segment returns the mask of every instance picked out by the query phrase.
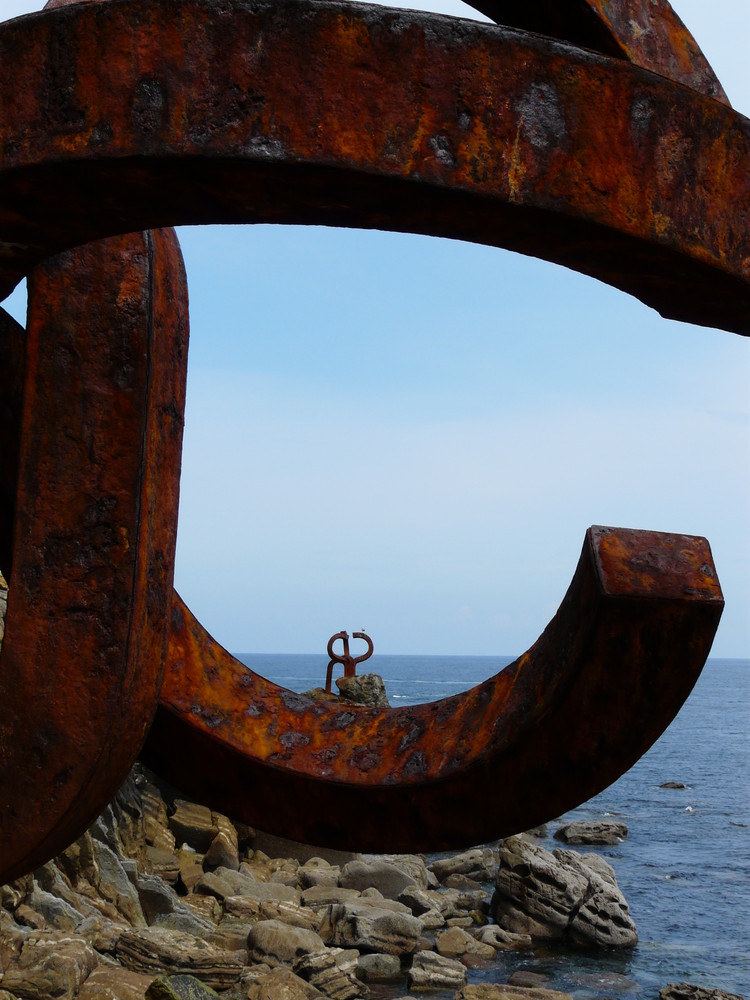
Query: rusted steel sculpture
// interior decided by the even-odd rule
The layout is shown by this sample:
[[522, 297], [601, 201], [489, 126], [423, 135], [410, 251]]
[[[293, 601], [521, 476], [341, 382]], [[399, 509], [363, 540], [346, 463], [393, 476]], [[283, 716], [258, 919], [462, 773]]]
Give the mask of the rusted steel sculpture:
[[[111, 239], [113, 234], [187, 222], [308, 222], [420, 232], [492, 244], [558, 261], [636, 295], [666, 316], [750, 334], [750, 122], [733, 112], [706, 61], [665, 0], [483, 0], [477, 6], [506, 27], [341, 3], [139, 0], [77, 4], [55, 0], [45, 12], [0, 25], [0, 293], [33, 270], [25, 363], [19, 328], [3, 316], [7, 427], [0, 430], [0, 559], [12, 568], [9, 614], [0, 670], [0, 882], [35, 866], [81, 832], [117, 786], [141, 746], [157, 697], [161, 701], [145, 749], [148, 759], [176, 784], [218, 807], [301, 840], [374, 849], [445, 848], [517, 831], [574, 805], [615, 779], [651, 745], [687, 696], [708, 654], [723, 602], [708, 548], [702, 538], [590, 528], [576, 574], [555, 618], [529, 652], [487, 683], [445, 702], [394, 710], [356, 709], [307, 700], [252, 674], [215, 643], [175, 594], [168, 614], [187, 322], [184, 281], [170, 234]], [[50, 813], [29, 823], [32, 802], [51, 801]], [[67, 295], [67, 285], [80, 276], [94, 292]], [[101, 244], [46, 258], [104, 236]]]
[[[353, 677], [356, 673], [356, 665], [369, 659], [373, 652], [373, 643], [369, 636], [363, 631], [353, 633], [353, 638], [359, 638], [365, 640], [367, 647], [366, 652], [356, 657], [350, 654], [349, 647], [349, 634], [345, 631], [341, 631], [330, 638], [327, 647], [327, 651], [330, 658], [327, 668], [325, 691], [330, 694], [332, 690], [332, 674], [334, 665], [338, 663], [344, 665], [344, 677]], [[338, 639], [342, 639], [343, 653], [337, 654], [334, 650], [334, 645]]]

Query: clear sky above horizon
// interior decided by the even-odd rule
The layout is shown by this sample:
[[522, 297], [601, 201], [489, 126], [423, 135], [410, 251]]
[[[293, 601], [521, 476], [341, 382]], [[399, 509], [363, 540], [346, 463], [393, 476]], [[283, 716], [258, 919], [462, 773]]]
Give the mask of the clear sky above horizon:
[[[750, 339], [669, 321], [626, 295], [560, 267], [493, 248], [407, 235], [317, 228], [254, 226], [180, 229], [191, 295], [191, 344], [175, 586], [210, 631], [233, 652], [323, 652], [332, 632], [366, 628], [380, 653], [517, 654], [534, 642], [561, 601], [573, 573], [587, 526], [597, 523], [704, 535], [709, 539], [727, 603], [712, 655], [750, 657]], [[703, 49], [737, 110], [750, 116], [750, 3], [746, 0], [674, 0], [673, 5]], [[41, 9], [45, 0], [0, 0], [1, 19]], [[399, 4], [477, 18], [469, 7], [447, 1]], [[6, 306], [23, 321], [24, 297], [18, 290]]]

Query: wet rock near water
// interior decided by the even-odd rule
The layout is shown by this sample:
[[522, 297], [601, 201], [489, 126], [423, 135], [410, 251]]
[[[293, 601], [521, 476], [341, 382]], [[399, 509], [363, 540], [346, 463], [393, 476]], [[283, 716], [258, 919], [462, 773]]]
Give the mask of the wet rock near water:
[[664, 987], [659, 994], [660, 1000], [745, 1000], [741, 996], [725, 992], [719, 989], [707, 988], [684, 982], [675, 984], [671, 983]]
[[573, 845], [616, 845], [620, 843], [627, 837], [628, 829], [626, 824], [622, 822], [607, 820], [592, 822], [573, 822], [559, 828], [554, 834], [554, 838]]
[[499, 866], [491, 908], [493, 918], [500, 927], [513, 933], [526, 934], [537, 940], [563, 940], [579, 946], [613, 948], [633, 947], [638, 941], [637, 932], [626, 902], [617, 885], [613, 869], [600, 856], [557, 849], [551, 853], [521, 837], [510, 837], [499, 847]]

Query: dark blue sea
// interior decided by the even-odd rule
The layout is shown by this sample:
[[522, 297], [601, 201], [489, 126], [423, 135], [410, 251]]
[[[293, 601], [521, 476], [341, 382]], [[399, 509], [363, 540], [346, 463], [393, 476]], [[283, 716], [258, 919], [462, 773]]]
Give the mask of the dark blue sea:
[[[549, 838], [541, 843], [550, 850], [559, 845], [551, 836], [562, 820], [616, 817], [627, 822], [629, 837], [617, 847], [577, 848], [601, 853], [613, 865], [639, 931], [639, 945], [631, 951], [590, 954], [552, 948], [503, 955], [487, 969], [469, 971], [469, 981], [505, 981], [516, 968], [548, 974], [550, 987], [581, 997], [653, 998], [667, 982], [685, 981], [750, 997], [750, 660], [709, 660], [692, 694], [669, 729], [627, 774], [599, 795], [549, 825]], [[391, 704], [398, 706], [439, 699], [475, 685], [511, 662], [511, 658], [443, 656], [375, 656], [366, 665], [384, 677]], [[257, 672], [298, 692], [324, 684], [327, 656], [291, 655], [244, 655], [240, 658]], [[688, 786], [678, 790], [659, 787], [669, 780]]]

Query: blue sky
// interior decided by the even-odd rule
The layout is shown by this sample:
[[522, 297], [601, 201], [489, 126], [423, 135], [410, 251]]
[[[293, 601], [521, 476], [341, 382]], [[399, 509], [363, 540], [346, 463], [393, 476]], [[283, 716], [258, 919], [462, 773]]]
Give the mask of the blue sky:
[[[378, 652], [517, 654], [534, 641], [558, 606], [572, 575], [587, 526], [594, 523], [701, 534], [710, 540], [727, 603], [713, 655], [750, 657], [750, 341], [731, 334], [669, 322], [622, 293], [554, 265], [491, 248], [414, 236], [330, 229], [257, 226], [180, 230], [191, 294], [191, 344], [176, 578], [176, 586], [210, 631], [232, 652], [323, 652], [330, 633], [366, 627]], [[737, 110], [750, 115], [750, 6], [746, 0], [677, 0], [672, 4], [699, 41]], [[43, 1], [1, 0], [3, 18], [39, 9]], [[463, 16], [476, 16], [460, 3], [417, 5]], [[11, 309], [22, 319], [23, 295], [17, 291]]]

